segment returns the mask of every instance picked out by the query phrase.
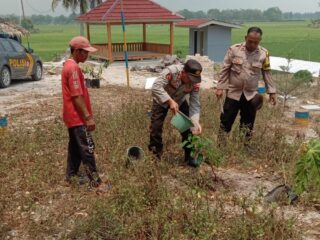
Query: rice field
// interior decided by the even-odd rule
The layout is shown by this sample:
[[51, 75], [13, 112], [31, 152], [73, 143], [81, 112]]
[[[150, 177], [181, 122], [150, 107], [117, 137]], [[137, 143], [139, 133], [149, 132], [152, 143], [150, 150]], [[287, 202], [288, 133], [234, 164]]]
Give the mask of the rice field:
[[[262, 45], [268, 49], [273, 56], [287, 57], [290, 54], [293, 58], [314, 61], [320, 61], [320, 29], [309, 27], [309, 22], [305, 21], [298, 21], [294, 22], [264, 22], [244, 23], [242, 29], [234, 29], [232, 35], [232, 43], [237, 43], [243, 41], [246, 31], [249, 27], [254, 25], [262, 28], [264, 32]], [[69, 40], [74, 36], [79, 35], [80, 29], [78, 24], [70, 25], [44, 25], [34, 26], [40, 31], [37, 33], [33, 33], [29, 39], [31, 47], [46, 61], [54, 59], [58, 55], [64, 52], [68, 47]], [[169, 43], [169, 25], [148, 25], [147, 30], [147, 41], [161, 43]], [[182, 53], [184, 55], [188, 53], [188, 29], [182, 28], [175, 28], [175, 51]], [[107, 42], [107, 35], [106, 26], [91, 26], [91, 40], [95, 43], [102, 43]], [[127, 25], [127, 38], [129, 42], [142, 41], [142, 25]], [[115, 25], [112, 29], [112, 42], [122, 42], [122, 37], [121, 27]], [[24, 39], [25, 44], [26, 46], [26, 39]]]

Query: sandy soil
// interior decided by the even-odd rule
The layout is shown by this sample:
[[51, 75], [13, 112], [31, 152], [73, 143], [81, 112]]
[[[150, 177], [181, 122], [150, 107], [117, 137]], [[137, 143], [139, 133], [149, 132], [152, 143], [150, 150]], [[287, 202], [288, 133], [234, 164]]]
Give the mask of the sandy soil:
[[[42, 80], [36, 82], [29, 80], [14, 80], [11, 86], [5, 89], [0, 89], [0, 107], [1, 105], [0, 114], [9, 114], [12, 109], [25, 105], [28, 106], [33, 105], [35, 102], [40, 101], [44, 98], [49, 98], [61, 93], [61, 89], [60, 74], [62, 66], [62, 62], [55, 63], [49, 62], [44, 64], [44, 75]], [[112, 85], [121, 86], [127, 86], [126, 68], [123, 62], [113, 62], [108, 68], [103, 71], [102, 77], [101, 86], [108, 86]], [[160, 74], [145, 71], [133, 72], [129, 71], [130, 83], [130, 88], [136, 88], [143, 89], [145, 88], [146, 78], [151, 77], [156, 77]], [[129, 63], [129, 67], [136, 65], [145, 66], [147, 65], [152, 66], [158, 64], [159, 60], [153, 60], [149, 61], [132, 61]], [[200, 88], [207, 89], [213, 87], [213, 79], [207, 75], [203, 76], [203, 81]], [[99, 64], [95, 62], [88, 62], [94, 65], [98, 66]], [[50, 72], [55, 73], [54, 75], [48, 73]], [[212, 77], [213, 75], [213, 69], [212, 71]]]

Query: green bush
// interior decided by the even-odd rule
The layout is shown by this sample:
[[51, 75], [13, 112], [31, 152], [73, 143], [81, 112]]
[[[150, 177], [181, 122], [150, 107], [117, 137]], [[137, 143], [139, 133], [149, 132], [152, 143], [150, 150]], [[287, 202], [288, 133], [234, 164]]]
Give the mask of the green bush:
[[295, 188], [298, 193], [301, 193], [308, 190], [315, 190], [320, 193], [320, 139], [315, 139], [308, 143], [305, 147], [301, 156], [296, 165], [295, 182]]
[[302, 82], [306, 85], [308, 86], [309, 85], [313, 82], [313, 77], [310, 71], [306, 70], [301, 70], [297, 72], [293, 75], [293, 80], [296, 81]]

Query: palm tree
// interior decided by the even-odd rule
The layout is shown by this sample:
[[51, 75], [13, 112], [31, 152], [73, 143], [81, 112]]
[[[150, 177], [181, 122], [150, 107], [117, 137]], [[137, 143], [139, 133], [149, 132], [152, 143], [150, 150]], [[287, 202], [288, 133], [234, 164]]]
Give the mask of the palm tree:
[[[63, 6], [63, 7], [67, 9], [71, 9], [72, 11], [76, 11], [80, 6], [80, 13], [81, 15], [87, 12], [88, 8], [88, 0], [52, 0], [52, 10], [54, 11], [57, 6], [58, 6], [61, 1]], [[80, 35], [84, 36], [84, 26], [82, 22], [80, 25]], [[90, 0], [90, 2], [94, 1], [95, 2], [96, 0]], [[99, 1], [101, 1], [102, 0], [97, 0]]]
[[89, 0], [90, 2], [90, 9], [92, 9], [97, 6], [103, 2], [103, 0]]

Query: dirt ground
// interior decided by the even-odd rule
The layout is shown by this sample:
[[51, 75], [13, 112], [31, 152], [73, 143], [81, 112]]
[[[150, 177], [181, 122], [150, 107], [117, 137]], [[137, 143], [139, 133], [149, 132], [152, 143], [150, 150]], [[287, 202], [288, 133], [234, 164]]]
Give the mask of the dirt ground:
[[[9, 114], [15, 108], [24, 105], [32, 105], [42, 100], [41, 96], [47, 99], [48, 98], [61, 93], [60, 73], [63, 61], [59, 62], [52, 62], [44, 63], [44, 75], [41, 81], [36, 82], [29, 80], [14, 80], [9, 88], [4, 89], [0, 89], [0, 104], [1, 108], [0, 113], [5, 114]], [[126, 69], [123, 62], [114, 62], [105, 69], [102, 74], [101, 86], [107, 86], [111, 85], [122, 86], [127, 86]], [[133, 72], [129, 71], [130, 87], [135, 88], [144, 89], [147, 77], [156, 77], [160, 74], [145, 71]], [[214, 86], [212, 75], [213, 77], [213, 71], [203, 76], [201, 87], [203, 89], [208, 89]], [[129, 66], [130, 68], [135, 65], [144, 66], [154, 66], [159, 64], [159, 60], [147, 60], [145, 61], [130, 61]], [[88, 61], [95, 66], [99, 66], [99, 63]], [[49, 72], [55, 73], [51, 75]]]
[[[47, 71], [53, 68], [49, 63], [42, 81], [35, 82], [27, 80], [19, 81], [14, 81], [10, 87], [5, 89], [0, 89], [0, 98], [1, 114], [7, 114], [9, 117], [9, 129], [14, 131], [15, 128], [23, 126], [27, 128], [34, 123], [41, 121], [54, 121], [61, 118], [61, 92], [60, 75], [50, 75]], [[230, 187], [234, 194], [239, 195], [255, 197], [258, 193], [258, 189], [263, 189], [264, 194], [280, 184], [278, 175], [270, 175], [264, 168], [253, 169], [250, 171], [244, 171], [234, 168], [229, 169], [220, 169], [217, 173], [222, 180]], [[110, 105], [110, 109], [115, 109], [121, 106], [126, 101], [125, 96], [125, 91], [115, 86], [126, 86], [126, 81], [125, 68], [123, 63], [118, 62], [109, 66], [103, 73], [103, 79], [101, 82], [102, 89], [89, 89], [93, 102], [103, 101], [110, 99], [106, 104]], [[278, 207], [278, 211], [284, 213], [288, 218], [294, 216], [305, 230], [304, 235], [304, 239], [313, 240], [320, 239], [320, 212], [311, 208], [307, 209], [298, 208], [294, 206], [287, 206], [282, 208]], [[139, 94], [149, 96], [144, 89], [146, 78], [157, 76], [155, 73], [143, 72], [130, 72], [131, 87], [142, 90], [137, 93]], [[23, 239], [18, 237], [23, 235], [23, 226], [17, 226], [17, 229], [10, 231], [5, 239]], [[213, 81], [209, 77], [205, 77], [201, 86], [204, 89], [209, 89], [213, 87]], [[307, 136], [311, 137], [316, 134], [310, 129], [304, 131]], [[59, 191], [66, 193], [68, 192], [68, 188], [62, 187]], [[151, 64], [155, 62], [141, 62], [140, 64]], [[146, 103], [147, 106], [151, 102], [150, 97]], [[42, 208], [49, 208], [50, 204], [47, 205]], [[205, 167], [202, 171], [209, 171]], [[41, 218], [41, 214], [37, 217]], [[59, 203], [52, 203], [54, 205]]]

